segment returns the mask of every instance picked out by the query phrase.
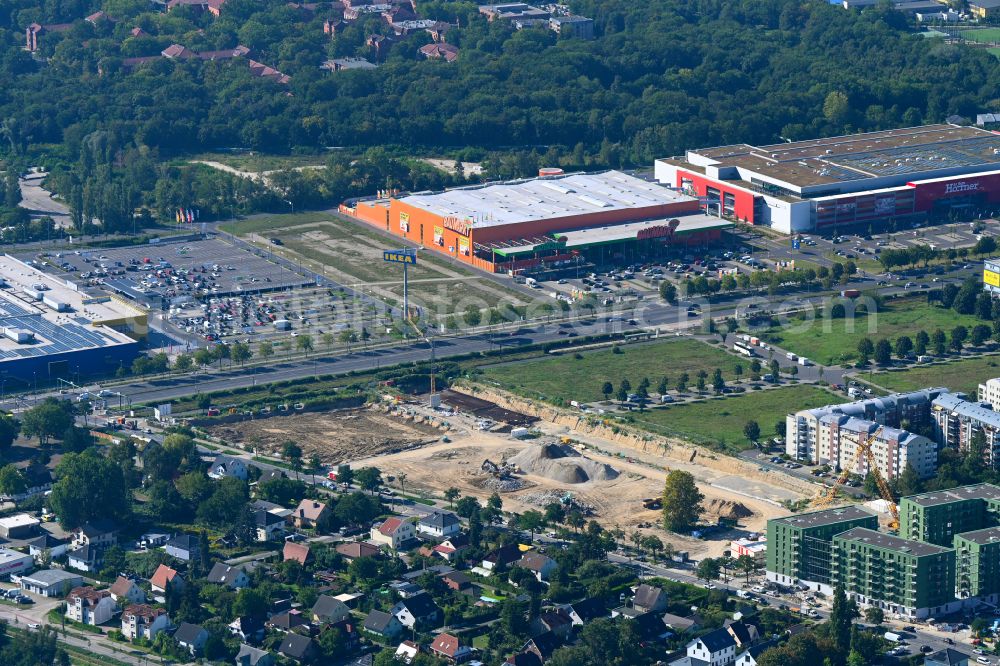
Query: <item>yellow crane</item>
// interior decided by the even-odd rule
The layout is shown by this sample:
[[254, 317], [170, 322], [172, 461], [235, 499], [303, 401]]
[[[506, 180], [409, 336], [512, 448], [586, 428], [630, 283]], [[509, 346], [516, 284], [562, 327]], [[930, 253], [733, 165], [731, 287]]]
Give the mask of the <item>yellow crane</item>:
[[813, 507], [822, 508], [828, 506], [835, 500], [839, 491], [849, 478], [857, 463], [863, 456], [867, 463], [869, 473], [873, 475], [880, 495], [886, 502], [890, 515], [889, 528], [894, 530], [899, 528], [899, 511], [891, 490], [887, 482], [880, 472], [874, 457], [872, 446], [882, 432], [884, 427], [880, 426], [869, 436], [858, 444], [855, 453], [854, 459], [850, 465], [845, 466], [833, 485], [825, 492], [818, 496], [813, 502]]

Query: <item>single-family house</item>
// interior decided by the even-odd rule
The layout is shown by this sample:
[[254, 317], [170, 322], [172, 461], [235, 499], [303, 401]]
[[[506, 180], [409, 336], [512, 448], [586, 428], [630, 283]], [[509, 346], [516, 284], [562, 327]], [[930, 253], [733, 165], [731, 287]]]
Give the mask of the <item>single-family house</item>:
[[72, 531], [72, 542], [75, 547], [80, 547], [85, 545], [89, 545], [99, 547], [104, 547], [114, 545], [117, 541], [117, 537], [118, 529], [114, 522], [110, 520], [103, 519], [86, 523]]
[[392, 639], [398, 636], [403, 630], [403, 626], [395, 616], [389, 613], [377, 610], [372, 610], [367, 616], [362, 626], [363, 631], [388, 639]]
[[319, 596], [311, 610], [313, 622], [329, 624], [337, 623], [350, 617], [350, 609], [341, 601], [332, 596], [323, 594]]
[[547, 661], [552, 655], [563, 643], [553, 634], [548, 632], [536, 636], [530, 639], [522, 648], [522, 652], [533, 653], [539, 660], [539, 664]]
[[238, 566], [231, 566], [221, 562], [217, 562], [212, 568], [206, 578], [207, 582], [221, 585], [225, 585], [232, 589], [240, 589], [246, 587], [249, 583], [249, 577], [243, 568]]
[[433, 547], [433, 553], [450, 562], [456, 561], [460, 557], [461, 553], [469, 547], [470, 543], [468, 536], [463, 533], [459, 533], [448, 538]]
[[270, 469], [262, 470], [260, 475], [256, 481], [256, 485], [259, 486], [270, 482], [287, 478], [287, 474], [283, 470], [276, 468], [272, 468]]
[[373, 557], [379, 555], [381, 551], [377, 546], [366, 542], [350, 542], [346, 543], [341, 543], [336, 546], [335, 550], [345, 559], [349, 561], [363, 557]]
[[737, 644], [731, 633], [725, 628], [719, 628], [689, 642], [686, 647], [687, 656], [692, 659], [698, 659], [712, 666], [727, 666], [735, 661]]
[[200, 558], [200, 542], [199, 537], [189, 534], [180, 534], [166, 542], [164, 549], [167, 554], [171, 556], [186, 562], [195, 561]]
[[208, 632], [202, 626], [186, 622], [183, 622], [174, 633], [173, 638], [181, 648], [190, 653], [192, 657], [197, 656], [202, 650], [209, 636]]
[[587, 623], [595, 619], [609, 617], [609, 611], [605, 602], [601, 598], [593, 597], [575, 603], [562, 605], [557, 608], [569, 617], [573, 626], [583, 626]]
[[643, 583], [638, 586], [635, 591], [632, 602], [633, 607], [642, 612], [652, 612], [663, 611], [666, 609], [668, 600], [666, 592], [661, 588], [653, 586]]
[[70, 542], [68, 539], [60, 539], [47, 532], [45, 532], [40, 536], [27, 542], [29, 550], [29, 554], [37, 560], [47, 553], [50, 559], [56, 558], [65, 554], [68, 550]]
[[271, 652], [244, 644], [241, 644], [235, 661], [237, 666], [274, 666], [275, 662], [275, 657]]
[[422, 593], [399, 601], [390, 611], [405, 628], [412, 629], [418, 626], [425, 627], [434, 627], [440, 622], [441, 612], [429, 595]]
[[227, 455], [218, 455], [208, 470], [208, 476], [213, 479], [220, 479], [230, 477], [242, 480], [247, 480], [248, 476], [248, 470], [245, 462], [241, 459]]
[[67, 564], [70, 568], [82, 571], [90, 572], [94, 572], [100, 569], [103, 559], [103, 548], [87, 544], [67, 552]]
[[420, 645], [408, 640], [400, 643], [395, 653], [394, 658], [397, 661], [407, 664], [411, 664], [412, 662], [420, 652]]
[[462, 592], [471, 591], [473, 587], [471, 578], [466, 574], [460, 571], [454, 571], [438, 576], [449, 589], [458, 592]]
[[160, 593], [165, 594], [170, 587], [183, 587], [185, 583], [183, 577], [174, 569], [164, 564], [160, 564], [150, 579], [151, 588], [154, 593]]
[[484, 558], [481, 564], [482, 569], [490, 573], [498, 569], [507, 567], [516, 562], [521, 558], [522, 554], [520, 549], [517, 544], [506, 544], [488, 553]]
[[451, 512], [437, 510], [422, 517], [417, 526], [417, 531], [422, 534], [437, 538], [445, 538], [457, 534], [461, 529], [461, 522], [457, 515]]
[[67, 597], [65, 615], [70, 620], [81, 623], [96, 626], [109, 621], [117, 609], [117, 605], [108, 590], [98, 590], [90, 586], [75, 587]]
[[422, 56], [427, 59], [442, 59], [448, 62], [454, 62], [458, 57], [459, 53], [459, 49], [453, 45], [443, 42], [436, 42], [420, 47], [419, 51]]
[[67, 571], [56, 569], [48, 569], [21, 576], [19, 583], [22, 590], [46, 597], [62, 597], [70, 590], [81, 585], [83, 581], [82, 576]]
[[229, 630], [232, 635], [238, 638], [243, 642], [258, 642], [263, 638], [265, 631], [264, 623], [260, 619], [244, 616], [235, 619], [227, 625]]
[[701, 629], [702, 623], [701, 617], [693, 614], [685, 617], [680, 616], [669, 613], [666, 613], [661, 616], [661, 620], [667, 628], [678, 634], [690, 632], [696, 632]]
[[458, 637], [447, 633], [440, 633], [431, 644], [429, 649], [432, 655], [452, 663], [458, 664], [467, 661], [473, 657], [473, 649], [467, 645], [462, 644]]
[[299, 609], [293, 609], [273, 615], [264, 624], [269, 628], [284, 632], [288, 632], [300, 626], [308, 624], [308, 620]]
[[517, 561], [517, 566], [526, 569], [532, 573], [539, 582], [547, 582], [557, 567], [557, 563], [546, 555], [536, 552], [527, 552]]
[[744, 650], [758, 642], [759, 637], [758, 628], [754, 625], [741, 621], [725, 620], [722, 626], [728, 631], [735, 641], [738, 650]]
[[564, 641], [568, 639], [573, 627], [573, 620], [565, 613], [557, 610], [543, 612], [530, 623], [531, 635], [538, 635], [550, 632], [560, 640]]
[[292, 632], [288, 632], [285, 636], [278, 650], [281, 655], [300, 663], [306, 662], [312, 659], [316, 652], [315, 645], [311, 638]]
[[[741, 652], [737, 657], [735, 662], [736, 666], [757, 666], [757, 659], [763, 652], [775, 646], [778, 642], [771, 640], [753, 645]], [[925, 659], [925, 666], [931, 663], [929, 657]], [[949, 665], [952, 666], [967, 666], [967, 663], [960, 665]]]
[[415, 528], [411, 520], [393, 516], [388, 518], [381, 523], [373, 526], [370, 533], [370, 541], [377, 544], [385, 545], [394, 550], [398, 550], [405, 544], [410, 542], [416, 538]]
[[284, 517], [263, 509], [257, 509], [254, 515], [256, 526], [256, 535], [257, 541], [262, 542], [274, 540], [281, 538], [286, 533], [286, 521]]
[[283, 548], [282, 555], [283, 561], [293, 560], [304, 566], [308, 563], [312, 561], [312, 554], [309, 544], [302, 544], [290, 541], [286, 541]]
[[509, 656], [504, 662], [502, 666], [542, 666], [542, 660], [533, 652], [519, 652]]
[[315, 528], [318, 523], [327, 519], [330, 513], [328, 506], [324, 503], [309, 499], [303, 499], [292, 514], [292, 518], [294, 525], [298, 528]]
[[264, 510], [279, 516], [280, 517], [287, 519], [293, 514], [294, 510], [275, 503], [260, 499], [255, 499], [251, 504], [251, 508], [255, 510]]
[[963, 652], [949, 648], [945, 649], [929, 654], [925, 657], [924, 662], [925, 666], [968, 666], [969, 662], [973, 657]]
[[122, 576], [118, 576], [114, 584], [111, 586], [109, 591], [115, 602], [123, 606], [142, 603], [146, 602], [146, 595], [144, 590], [132, 579]]
[[125, 637], [131, 640], [142, 638], [152, 641], [158, 633], [167, 629], [170, 625], [169, 617], [165, 610], [145, 604], [137, 604], [126, 607], [121, 616], [121, 630]]

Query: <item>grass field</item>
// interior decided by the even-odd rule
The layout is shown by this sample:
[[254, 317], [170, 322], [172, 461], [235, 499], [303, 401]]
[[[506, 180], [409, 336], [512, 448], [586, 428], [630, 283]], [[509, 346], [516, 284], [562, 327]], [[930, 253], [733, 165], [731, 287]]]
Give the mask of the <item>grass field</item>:
[[910, 391], [932, 386], [943, 386], [956, 391], [962, 391], [973, 397], [977, 394], [978, 384], [988, 379], [1000, 376], [1000, 356], [988, 356], [931, 365], [924, 365], [900, 371], [873, 374], [871, 381], [894, 391]]
[[790, 327], [769, 330], [762, 336], [769, 342], [825, 365], [849, 362], [855, 359], [858, 342], [865, 336], [875, 341], [885, 337], [892, 341], [904, 334], [914, 337], [921, 329], [931, 334], [938, 328], [948, 332], [957, 325], [964, 325], [970, 328], [981, 322], [972, 316], [960, 315], [953, 310], [927, 304], [924, 299], [912, 298], [887, 302], [876, 315], [868, 316], [862, 313], [852, 318], [828, 321], [818, 317], [811, 323], [793, 321]]
[[674, 388], [681, 373], [688, 372], [692, 386], [699, 370], [704, 370], [711, 375], [715, 368], [720, 368], [727, 379], [735, 378], [735, 365], [742, 365], [745, 374], [749, 372], [749, 363], [708, 344], [694, 340], [673, 338], [662, 341], [622, 346], [620, 355], [608, 350], [584, 352], [579, 359], [570, 353], [539, 360], [529, 360], [484, 368], [484, 379], [498, 383], [505, 388], [534, 398], [567, 403], [572, 400], [590, 402], [604, 399], [601, 390], [604, 381], [610, 381], [617, 387], [624, 378], [635, 388], [645, 376], [651, 381], [653, 391], [663, 376], [667, 376], [669, 385]]
[[966, 29], [958, 31], [962, 38], [967, 41], [971, 41], [985, 43], [1000, 42], [1000, 28], [974, 28], [972, 29]]
[[762, 438], [774, 437], [774, 426], [779, 421], [783, 422], [789, 412], [817, 407], [843, 400], [823, 389], [812, 385], [793, 385], [769, 390], [754, 391], [734, 397], [677, 405], [633, 414], [635, 424], [656, 433], [679, 437], [736, 453], [747, 448], [749, 444], [743, 433], [744, 425], [752, 419], [759, 424]]
[[[402, 300], [402, 274], [399, 266], [382, 261], [381, 250], [394, 247], [393, 242], [366, 226], [329, 213], [311, 212], [296, 214], [275, 215], [249, 219], [225, 226], [226, 231], [245, 237], [278, 237], [284, 245], [272, 249], [291, 260], [301, 260], [307, 266], [320, 273], [324, 267], [333, 272], [330, 277], [349, 286], [359, 286], [381, 298], [397, 303]], [[484, 307], [504, 302], [520, 305], [529, 301], [527, 296], [496, 282], [482, 274], [453, 262], [437, 257], [431, 252], [422, 252], [417, 264], [409, 269], [409, 292], [412, 299], [434, 313], [450, 313], [463, 310], [468, 302]]]
[[989, 53], [995, 57], [1000, 58], [1000, 47], [991, 47], [986, 49]]

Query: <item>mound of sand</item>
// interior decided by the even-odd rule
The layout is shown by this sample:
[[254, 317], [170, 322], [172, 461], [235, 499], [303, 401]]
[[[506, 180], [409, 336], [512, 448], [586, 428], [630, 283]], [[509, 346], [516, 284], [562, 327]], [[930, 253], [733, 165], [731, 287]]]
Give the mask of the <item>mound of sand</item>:
[[705, 513], [725, 519], [736, 520], [753, 516], [753, 512], [742, 503], [729, 500], [716, 499], [712, 499], [704, 505]]
[[612, 466], [597, 462], [582, 456], [570, 447], [552, 443], [533, 444], [508, 460], [526, 473], [548, 478], [560, 483], [575, 484], [591, 481], [605, 481], [617, 478], [619, 473]]

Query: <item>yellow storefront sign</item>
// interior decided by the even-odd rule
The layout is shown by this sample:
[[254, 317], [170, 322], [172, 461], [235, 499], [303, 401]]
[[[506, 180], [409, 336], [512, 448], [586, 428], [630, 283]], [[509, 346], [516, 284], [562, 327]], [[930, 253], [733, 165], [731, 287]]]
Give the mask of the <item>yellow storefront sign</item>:
[[995, 272], [990, 270], [984, 270], [983, 277], [984, 284], [1000, 288], [1000, 273]]

